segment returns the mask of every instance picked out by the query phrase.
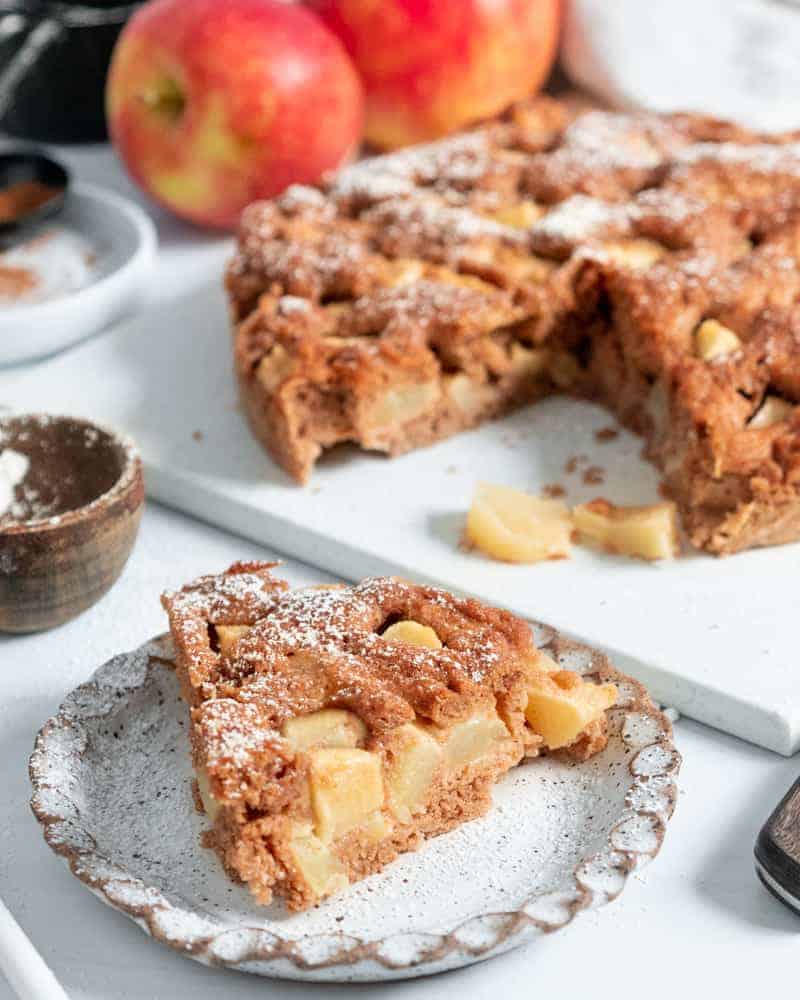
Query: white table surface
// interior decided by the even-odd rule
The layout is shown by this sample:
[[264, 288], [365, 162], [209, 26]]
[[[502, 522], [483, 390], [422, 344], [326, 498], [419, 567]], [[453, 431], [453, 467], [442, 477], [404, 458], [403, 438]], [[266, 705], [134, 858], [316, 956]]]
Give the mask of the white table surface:
[[[796, 776], [796, 763], [683, 719], [675, 733], [684, 759], [679, 802], [661, 854], [641, 876], [633, 878], [620, 899], [602, 910], [583, 915], [566, 931], [481, 965], [442, 976], [386, 986], [334, 987], [285, 983], [204, 968], [147, 939], [133, 923], [96, 900], [46, 847], [28, 805], [27, 760], [37, 731], [67, 693], [113, 653], [133, 647], [165, 627], [157, 595], [200, 573], [221, 569], [235, 559], [269, 555], [259, 547], [151, 503], [146, 510], [137, 546], [119, 582], [99, 604], [70, 624], [41, 635], [0, 638], [0, 894], [74, 1000], [210, 998], [356, 996], [439, 1000], [459, 991], [466, 997], [537, 998], [739, 997], [796, 993], [800, 922], [763, 890], [753, 874], [752, 846], [760, 825]], [[149, 298], [161, 302], [205, 282], [227, 253], [225, 240], [211, 239], [157, 214], [162, 244], [162, 266]], [[82, 178], [133, 194], [109, 152], [102, 148], [60, 152]], [[327, 579], [321, 572], [291, 561], [283, 568], [288, 579], [297, 585]], [[0, 978], [0, 1000], [10, 1000], [12, 993]], [[3, 384], [16, 373], [0, 373], [0, 405]]]

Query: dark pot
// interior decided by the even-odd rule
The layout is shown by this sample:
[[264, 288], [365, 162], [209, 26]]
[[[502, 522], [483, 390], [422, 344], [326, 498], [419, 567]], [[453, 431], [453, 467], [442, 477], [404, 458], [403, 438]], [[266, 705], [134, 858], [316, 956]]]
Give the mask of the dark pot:
[[27, 139], [56, 142], [100, 141], [106, 138], [104, 103], [105, 81], [113, 47], [125, 22], [140, 3], [110, 3], [106, 0], [85, 0], [79, 3], [44, 0], [0, 0], [0, 129]]

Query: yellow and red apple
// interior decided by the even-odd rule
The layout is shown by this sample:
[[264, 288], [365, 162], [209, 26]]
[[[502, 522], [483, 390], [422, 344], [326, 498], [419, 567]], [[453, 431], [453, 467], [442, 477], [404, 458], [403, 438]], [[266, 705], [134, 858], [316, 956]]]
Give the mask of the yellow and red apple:
[[312, 182], [347, 159], [359, 143], [363, 121], [363, 95], [358, 76], [340, 41], [308, 9], [274, 0], [150, 0], [128, 22], [114, 52], [107, 85], [107, 117], [112, 140], [132, 176], [154, 199], [184, 218], [204, 225], [227, 228], [236, 224], [241, 208], [255, 199], [275, 195], [292, 182]]
[[560, 0], [306, 0], [306, 4], [340, 37], [354, 61], [364, 84], [367, 102], [366, 138], [379, 148], [392, 148], [441, 136], [494, 113], [537, 89], [544, 81], [555, 57], [560, 19]]

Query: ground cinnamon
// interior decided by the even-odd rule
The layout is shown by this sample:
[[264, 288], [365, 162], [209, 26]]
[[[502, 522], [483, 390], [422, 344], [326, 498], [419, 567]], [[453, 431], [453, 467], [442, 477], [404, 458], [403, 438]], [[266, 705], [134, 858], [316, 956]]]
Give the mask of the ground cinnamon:
[[0, 191], [0, 222], [11, 222], [23, 215], [33, 211], [52, 198], [56, 194], [57, 189], [38, 181], [22, 181], [10, 185]]
[[39, 281], [37, 275], [26, 267], [8, 266], [0, 264], [0, 299], [15, 299], [19, 298], [36, 287]]

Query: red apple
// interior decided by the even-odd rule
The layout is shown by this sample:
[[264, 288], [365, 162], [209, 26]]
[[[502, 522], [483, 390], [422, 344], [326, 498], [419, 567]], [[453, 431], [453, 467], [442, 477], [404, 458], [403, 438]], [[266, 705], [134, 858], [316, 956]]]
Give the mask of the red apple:
[[344, 42], [362, 77], [367, 97], [366, 139], [385, 149], [438, 137], [494, 113], [539, 88], [551, 68], [556, 49], [560, 16], [560, 0], [305, 0]]
[[258, 198], [273, 196], [293, 182], [312, 182], [347, 159], [359, 142], [363, 120], [363, 95], [357, 73], [338, 39], [309, 10], [274, 0], [150, 0], [129, 21], [114, 51], [107, 87], [107, 114], [111, 138], [132, 176], [154, 199], [184, 218], [207, 226], [234, 227], [243, 206]]

